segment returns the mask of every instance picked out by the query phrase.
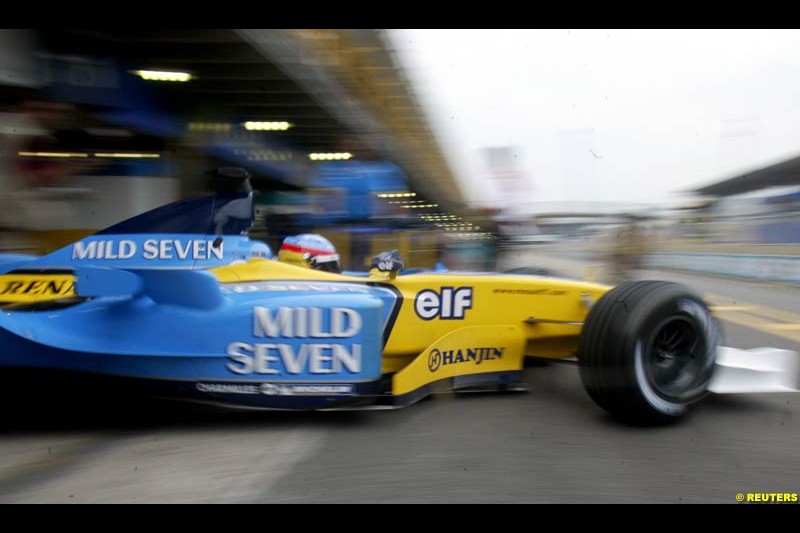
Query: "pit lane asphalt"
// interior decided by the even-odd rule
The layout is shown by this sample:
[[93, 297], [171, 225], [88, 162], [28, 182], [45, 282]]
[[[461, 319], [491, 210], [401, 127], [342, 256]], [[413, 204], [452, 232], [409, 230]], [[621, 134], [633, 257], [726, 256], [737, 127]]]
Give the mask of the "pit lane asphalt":
[[[400, 411], [347, 413], [220, 412], [181, 404], [152, 403], [132, 405], [71, 404], [68, 400], [51, 405], [6, 402], [0, 440], [0, 503], [177, 502], [419, 502], [423, 503], [514, 502], [736, 502], [737, 492], [800, 492], [800, 463], [796, 460], [800, 423], [800, 394], [710, 396], [684, 422], [660, 428], [633, 428], [616, 423], [595, 406], [583, 390], [575, 368], [560, 364], [525, 369], [531, 392], [508, 394], [440, 395]], [[687, 282], [701, 294], [710, 293], [729, 299], [720, 305], [747, 307], [746, 313], [768, 309], [786, 312], [786, 325], [800, 310], [797, 288], [659, 271], [643, 277]], [[726, 344], [743, 348], [771, 346], [800, 350], [800, 343], [770, 333], [770, 328], [756, 329], [725, 321]]]

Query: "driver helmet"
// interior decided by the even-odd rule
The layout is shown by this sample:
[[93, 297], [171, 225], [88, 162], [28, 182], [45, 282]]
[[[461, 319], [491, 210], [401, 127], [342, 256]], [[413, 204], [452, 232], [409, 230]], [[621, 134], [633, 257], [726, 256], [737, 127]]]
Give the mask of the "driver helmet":
[[338, 253], [332, 243], [328, 239], [317, 234], [302, 234], [286, 237], [279, 250], [278, 259], [291, 264], [328, 272], [341, 273], [341, 267]]

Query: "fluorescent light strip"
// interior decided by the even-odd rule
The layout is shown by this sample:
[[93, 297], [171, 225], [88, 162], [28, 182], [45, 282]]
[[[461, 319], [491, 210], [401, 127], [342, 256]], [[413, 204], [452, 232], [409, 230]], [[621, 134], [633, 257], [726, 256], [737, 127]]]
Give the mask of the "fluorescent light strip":
[[380, 193], [376, 195], [380, 198], [389, 198], [410, 197], [415, 197], [417, 193], [409, 192], [397, 192], [395, 193]]
[[17, 154], [24, 157], [40, 157], [63, 158], [85, 158], [89, 156], [88, 154], [84, 153], [62, 152], [37, 152], [21, 151]]
[[347, 160], [352, 158], [352, 154], [348, 152], [343, 152], [339, 153], [311, 153], [308, 155], [309, 159], [318, 161], [335, 160]]
[[135, 70], [134, 73], [138, 75], [143, 79], [149, 81], [187, 82], [192, 79], [192, 75], [186, 72], [170, 71], [146, 70]]
[[103, 158], [159, 158], [161, 154], [153, 153], [93, 153], [94, 157]]
[[[25, 157], [37, 157], [60, 158], [87, 158], [91, 155], [87, 153], [69, 152], [40, 152], [20, 151], [17, 155]], [[160, 158], [160, 154], [154, 153], [93, 153], [92, 156], [99, 158]]]
[[244, 123], [244, 128], [248, 130], [263, 131], [283, 131], [288, 130], [292, 125], [286, 121], [248, 121]]
[[435, 204], [426, 204], [406, 205], [402, 205], [399, 207], [406, 209], [414, 209], [427, 208], [431, 208], [438, 207], [438, 204], [433, 203]]
[[231, 124], [227, 123], [210, 123], [196, 122], [192, 122], [188, 124], [188, 131], [209, 132], [226, 132], [231, 130]]

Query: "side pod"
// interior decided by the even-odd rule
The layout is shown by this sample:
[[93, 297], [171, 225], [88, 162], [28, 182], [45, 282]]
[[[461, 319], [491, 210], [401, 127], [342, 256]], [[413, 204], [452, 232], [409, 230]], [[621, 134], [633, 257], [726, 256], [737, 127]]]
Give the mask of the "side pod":
[[81, 267], [76, 270], [76, 292], [79, 296], [94, 297], [132, 297], [142, 293], [158, 303], [170, 304], [199, 309], [212, 309], [222, 304], [223, 298], [218, 282], [210, 272], [199, 270], [128, 270], [99, 267]]

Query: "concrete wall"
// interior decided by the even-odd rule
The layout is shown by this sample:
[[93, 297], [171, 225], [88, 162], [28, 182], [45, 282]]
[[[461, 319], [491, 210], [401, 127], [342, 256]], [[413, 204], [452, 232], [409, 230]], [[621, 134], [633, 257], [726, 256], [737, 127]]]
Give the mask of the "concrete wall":
[[64, 220], [61, 229], [74, 228], [99, 230], [136, 215], [178, 199], [180, 191], [180, 183], [176, 178], [131, 176], [84, 176], [71, 178], [70, 185], [85, 191], [85, 195], [70, 202], [72, 209], [72, 220]]
[[719, 254], [705, 253], [655, 253], [648, 254], [646, 262], [650, 268], [665, 268], [732, 276], [739, 278], [800, 284], [800, 256], [786, 255]]

